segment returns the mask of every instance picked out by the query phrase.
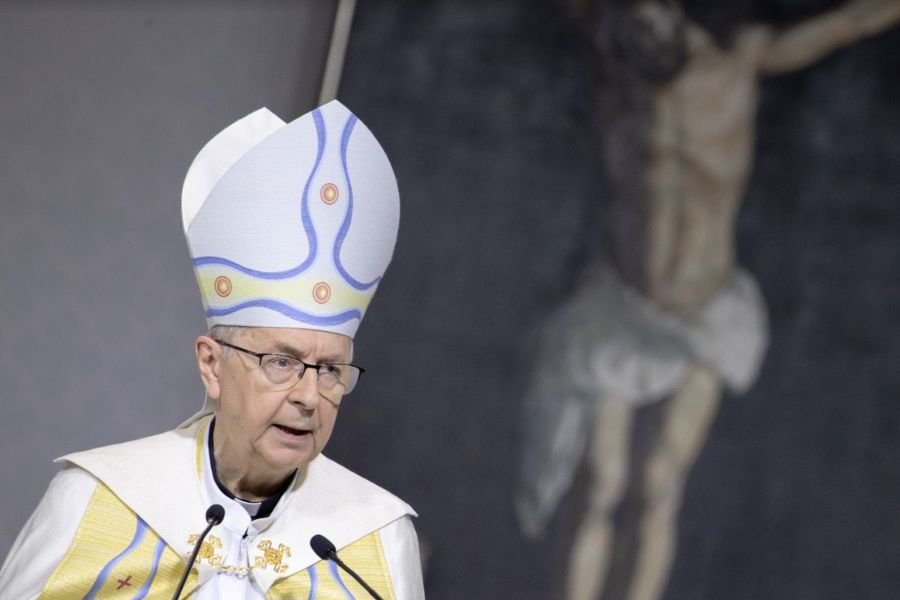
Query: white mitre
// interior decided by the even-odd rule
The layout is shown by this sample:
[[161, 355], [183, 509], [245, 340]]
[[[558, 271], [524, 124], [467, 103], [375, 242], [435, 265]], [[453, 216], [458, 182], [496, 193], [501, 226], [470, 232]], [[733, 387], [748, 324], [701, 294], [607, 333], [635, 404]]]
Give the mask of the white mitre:
[[395, 177], [386, 154], [368, 128], [340, 102], [333, 101], [287, 124], [263, 107], [217, 134], [198, 154], [187, 173], [182, 194], [183, 223], [209, 326], [225, 325], [302, 328], [334, 332], [353, 338], [393, 253], [399, 221], [399, 196]]

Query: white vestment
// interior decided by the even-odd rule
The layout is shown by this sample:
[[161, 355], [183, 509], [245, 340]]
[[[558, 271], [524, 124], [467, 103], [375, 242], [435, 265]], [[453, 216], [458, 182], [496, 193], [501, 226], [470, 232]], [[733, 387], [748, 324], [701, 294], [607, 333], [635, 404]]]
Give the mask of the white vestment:
[[209, 599], [310, 598], [367, 598], [367, 594], [348, 576], [314, 554], [308, 542], [317, 533], [333, 541], [341, 557], [386, 598], [417, 600], [424, 598], [417, 540], [411, 519], [416, 513], [403, 501], [321, 455], [298, 472], [269, 517], [253, 520], [239, 503], [222, 492], [213, 479], [207, 442], [209, 419], [205, 418], [185, 428], [138, 440], [64, 456], [58, 460], [66, 465], [53, 479], [46, 494], [16, 540], [0, 572], [0, 599], [66, 598], [171, 597], [197, 536], [205, 527], [205, 512], [212, 503], [225, 507], [225, 519], [207, 536], [182, 597]]

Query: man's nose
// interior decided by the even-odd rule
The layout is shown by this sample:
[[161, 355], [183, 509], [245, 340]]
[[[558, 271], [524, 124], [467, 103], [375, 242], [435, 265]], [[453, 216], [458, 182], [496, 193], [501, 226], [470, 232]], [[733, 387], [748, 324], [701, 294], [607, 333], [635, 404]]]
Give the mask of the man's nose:
[[298, 404], [309, 410], [315, 409], [318, 405], [320, 400], [320, 396], [318, 388], [318, 374], [315, 369], [307, 368], [302, 375], [297, 383], [291, 388], [288, 398], [292, 403]]

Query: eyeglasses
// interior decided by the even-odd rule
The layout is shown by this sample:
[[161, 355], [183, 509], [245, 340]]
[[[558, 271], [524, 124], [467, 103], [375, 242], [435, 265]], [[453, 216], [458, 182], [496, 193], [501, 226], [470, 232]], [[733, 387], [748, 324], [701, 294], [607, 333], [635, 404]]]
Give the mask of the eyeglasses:
[[294, 386], [303, 376], [307, 368], [315, 369], [317, 376], [317, 383], [319, 391], [328, 395], [347, 395], [355, 388], [360, 376], [366, 370], [361, 367], [351, 364], [309, 364], [291, 356], [269, 353], [258, 353], [221, 340], [214, 340], [219, 344], [247, 354], [256, 357], [259, 365], [267, 380], [272, 384], [273, 390], [284, 391]]

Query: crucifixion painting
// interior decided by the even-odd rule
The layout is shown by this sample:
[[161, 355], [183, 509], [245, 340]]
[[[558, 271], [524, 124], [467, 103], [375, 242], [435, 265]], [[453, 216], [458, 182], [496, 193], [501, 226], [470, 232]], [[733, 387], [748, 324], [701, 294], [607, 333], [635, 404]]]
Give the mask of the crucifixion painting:
[[[705, 441], [725, 387], [738, 394], [748, 389], [757, 376], [768, 342], [765, 303], [752, 275], [735, 264], [735, 224], [753, 159], [755, 122], [761, 77], [803, 69], [837, 49], [887, 29], [900, 20], [900, 0], [853, 0], [787, 28], [747, 22], [721, 40], [686, 16], [681, 4], [670, 0], [568, 0], [568, 5], [591, 44], [595, 67], [595, 101], [605, 199], [609, 209], [603, 231], [608, 257], [589, 269], [576, 292], [543, 323], [534, 376], [523, 400], [522, 443], [515, 503], [522, 531], [531, 537], [541, 533], [582, 467], [586, 472], [586, 506], [576, 520], [565, 579], [565, 598], [579, 600], [616, 597], [628, 600], [657, 600], [663, 593], [676, 546], [678, 516], [685, 479]], [[632, 540], [627, 578], [621, 591], [609, 591], [610, 567], [625, 538]], [[622, 531], [614, 518], [625, 502], [634, 502], [633, 532]], [[636, 415], [645, 407], [654, 407], [654, 425], [635, 436]]]

